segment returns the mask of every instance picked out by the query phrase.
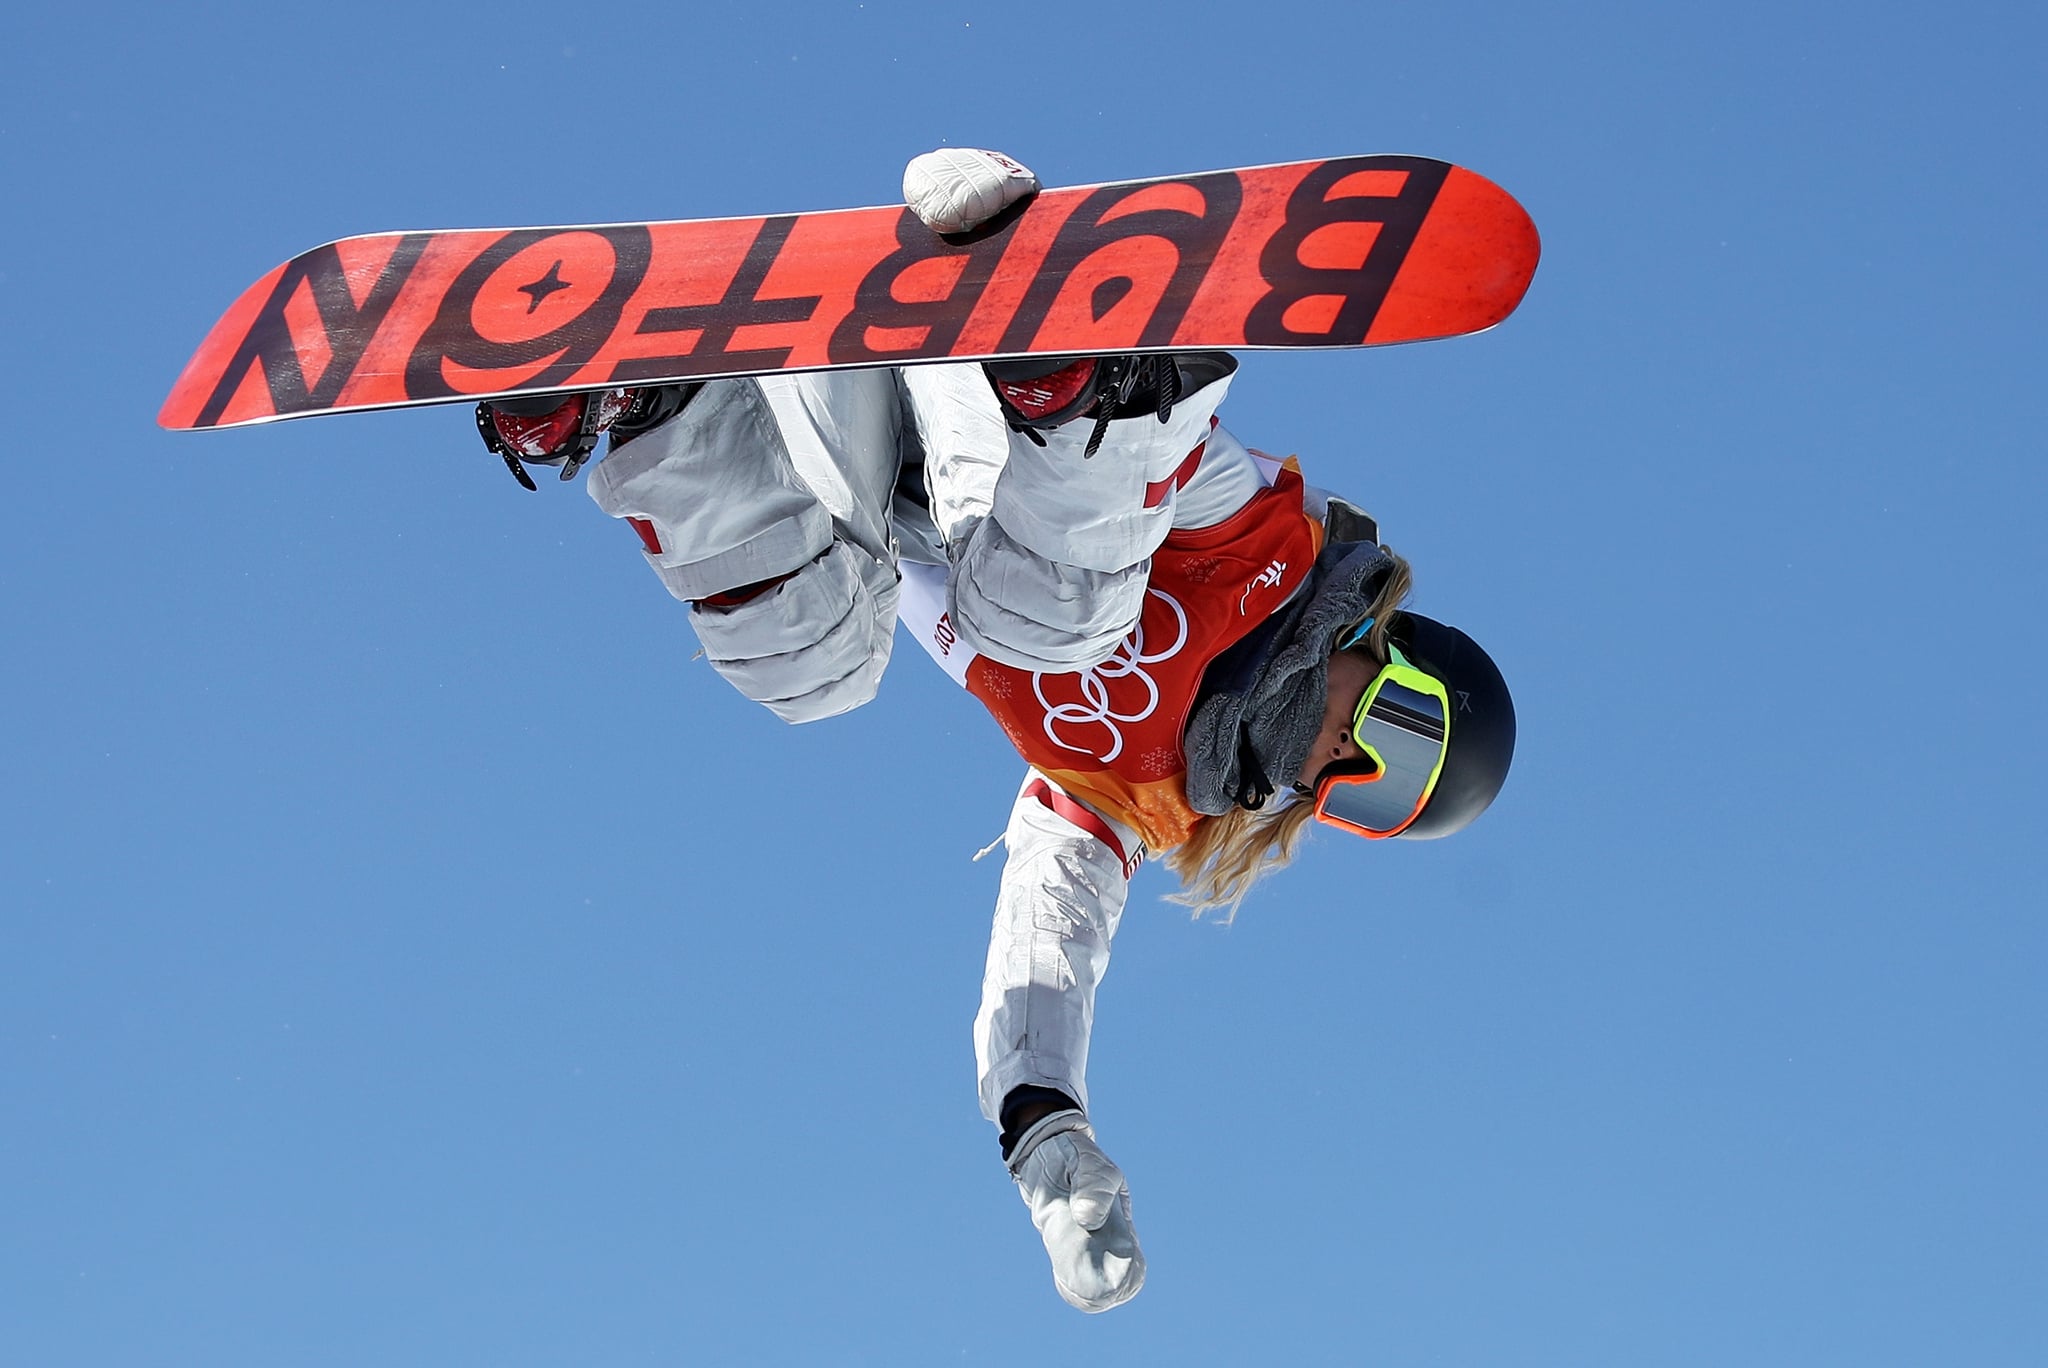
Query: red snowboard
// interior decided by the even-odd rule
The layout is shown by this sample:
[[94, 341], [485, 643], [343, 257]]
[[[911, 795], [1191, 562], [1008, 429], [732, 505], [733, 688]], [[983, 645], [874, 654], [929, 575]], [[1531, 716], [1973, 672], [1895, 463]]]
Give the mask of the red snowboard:
[[1520, 303], [1540, 256], [1536, 230], [1521, 206], [1490, 181], [1439, 160], [1371, 155], [1046, 191], [972, 235], [939, 237], [902, 206], [752, 218], [568, 227], [393, 233], [343, 239], [296, 256], [247, 289], [205, 338], [164, 404], [158, 422], [173, 430], [238, 425], [313, 414], [470, 400], [500, 395], [746, 374], [1049, 354], [1380, 345], [1468, 334], [1500, 322]]

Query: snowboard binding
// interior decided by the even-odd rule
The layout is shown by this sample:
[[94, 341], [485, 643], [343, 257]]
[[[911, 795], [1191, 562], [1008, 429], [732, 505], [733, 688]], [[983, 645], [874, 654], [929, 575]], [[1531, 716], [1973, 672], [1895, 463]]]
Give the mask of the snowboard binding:
[[1112, 420], [1149, 412], [1164, 424], [1180, 398], [1235, 370], [1235, 360], [1224, 353], [1187, 353], [1179, 354], [1120, 354], [1100, 357], [1031, 359], [984, 364], [1008, 425], [1041, 447], [1046, 443], [1041, 433], [1078, 417], [1093, 415], [1096, 421], [1084, 450], [1084, 459], [1096, 455]]
[[538, 489], [525, 463], [560, 467], [560, 481], [572, 480], [594, 450], [599, 437], [609, 431], [614, 447], [673, 417], [700, 386], [695, 383], [586, 392], [515, 396], [478, 403], [475, 422], [486, 447], [501, 457], [518, 482], [530, 492]]

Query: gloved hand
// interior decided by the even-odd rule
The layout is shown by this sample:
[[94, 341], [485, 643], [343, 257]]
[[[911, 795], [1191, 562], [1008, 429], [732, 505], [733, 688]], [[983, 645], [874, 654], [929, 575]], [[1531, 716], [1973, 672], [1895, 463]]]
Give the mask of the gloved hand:
[[1092, 1129], [1080, 1110], [1061, 1110], [1039, 1120], [1019, 1137], [1008, 1164], [1050, 1256], [1056, 1289], [1068, 1303], [1088, 1313], [1103, 1312], [1134, 1297], [1142, 1286], [1146, 1267], [1132, 1223], [1129, 1189], [1123, 1174], [1095, 1143]]
[[967, 148], [944, 148], [914, 157], [906, 167], [903, 184], [904, 201], [930, 229], [947, 234], [966, 232], [987, 222], [1013, 203], [1039, 190], [1041, 182], [1027, 167], [999, 153]]

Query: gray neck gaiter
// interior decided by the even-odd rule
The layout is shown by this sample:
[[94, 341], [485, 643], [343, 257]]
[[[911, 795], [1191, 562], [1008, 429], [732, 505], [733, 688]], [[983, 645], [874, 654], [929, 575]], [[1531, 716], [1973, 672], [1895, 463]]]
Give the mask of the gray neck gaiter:
[[1235, 807], [1260, 808], [1278, 787], [1292, 784], [1321, 726], [1326, 708], [1328, 662], [1336, 636], [1365, 617], [1394, 561], [1372, 542], [1326, 546], [1303, 589], [1276, 615], [1279, 620], [1254, 635], [1254, 656], [1219, 674], [1196, 704], [1183, 737], [1188, 802], [1199, 814], [1220, 815]]

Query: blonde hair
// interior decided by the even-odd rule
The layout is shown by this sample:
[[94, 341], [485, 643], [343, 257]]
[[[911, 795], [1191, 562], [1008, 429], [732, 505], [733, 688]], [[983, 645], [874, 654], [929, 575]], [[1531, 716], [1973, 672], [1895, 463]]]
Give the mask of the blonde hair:
[[[1165, 854], [1163, 862], [1182, 882], [1182, 890], [1166, 900], [1191, 908], [1196, 918], [1213, 911], [1227, 924], [1258, 881], [1290, 863], [1307, 832], [1314, 804], [1285, 791], [1256, 812], [1235, 807], [1225, 814], [1201, 818], [1186, 841]], [[1395, 564], [1368, 612], [1375, 622], [1365, 640], [1352, 648], [1378, 671], [1390, 660], [1386, 635], [1390, 620], [1412, 589], [1412, 571], [1406, 559], [1388, 550]], [[1289, 784], [1293, 776], [1275, 776]]]

